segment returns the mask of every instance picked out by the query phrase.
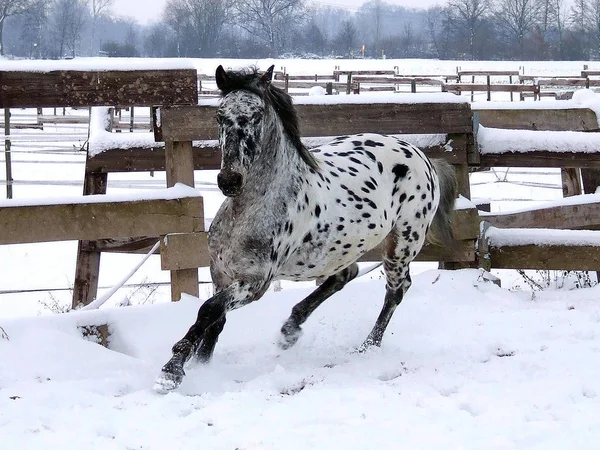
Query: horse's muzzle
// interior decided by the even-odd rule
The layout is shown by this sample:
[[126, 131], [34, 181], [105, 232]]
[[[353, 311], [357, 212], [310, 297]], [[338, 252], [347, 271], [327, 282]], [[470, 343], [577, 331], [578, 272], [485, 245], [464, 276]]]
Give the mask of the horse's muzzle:
[[240, 194], [242, 189], [243, 179], [242, 175], [240, 173], [233, 171], [227, 171], [223, 170], [218, 173], [217, 179], [217, 184], [219, 188], [225, 196], [230, 197], [234, 197]]

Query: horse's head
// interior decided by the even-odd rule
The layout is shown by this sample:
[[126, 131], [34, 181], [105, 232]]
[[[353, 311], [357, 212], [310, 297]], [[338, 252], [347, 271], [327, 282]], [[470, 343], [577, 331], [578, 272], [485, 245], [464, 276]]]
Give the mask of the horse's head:
[[240, 80], [232, 79], [235, 75], [226, 72], [221, 65], [216, 69], [216, 79], [219, 89], [223, 92], [224, 96], [217, 110], [216, 116], [219, 127], [219, 142], [222, 155], [221, 169], [217, 178], [218, 187], [227, 197], [233, 197], [240, 194], [250, 167], [260, 153], [262, 137], [262, 123], [265, 112], [265, 104], [259, 93], [268, 86], [271, 80], [274, 66], [270, 67], [263, 76], [254, 74], [254, 79], [249, 78], [253, 75], [246, 75], [246, 83], [251, 80], [250, 89], [235, 88], [239, 85]]

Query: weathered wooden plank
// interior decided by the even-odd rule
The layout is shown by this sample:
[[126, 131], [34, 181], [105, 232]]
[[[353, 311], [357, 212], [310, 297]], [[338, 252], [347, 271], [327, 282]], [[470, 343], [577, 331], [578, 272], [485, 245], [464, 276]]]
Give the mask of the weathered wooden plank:
[[598, 120], [594, 111], [587, 108], [549, 109], [493, 109], [477, 108], [476, 103], [472, 108], [474, 113], [478, 114], [480, 124], [486, 127], [508, 129], [517, 129], [547, 131], [595, 131], [599, 130]]
[[162, 270], [173, 270], [192, 269], [200, 267], [207, 267], [211, 264], [208, 252], [207, 233], [203, 232], [198, 233], [174, 234], [170, 234], [163, 237], [160, 242], [161, 266]]
[[537, 85], [515, 84], [488, 84], [460, 83], [447, 83], [443, 85], [443, 90], [447, 92], [500, 92], [536, 92], [540, 89]]
[[172, 70], [109, 71], [54, 71], [42, 73], [30, 72], [0, 72], [0, 108], [52, 107], [107, 106], [150, 106], [158, 104], [196, 104], [198, 100], [197, 77], [196, 71], [192, 69]]
[[[126, 149], [112, 149], [95, 155], [88, 158], [86, 169], [91, 172], [107, 173], [112, 172], [132, 172], [165, 171], [165, 148], [151, 148], [137, 147]], [[193, 164], [195, 170], [212, 170], [220, 168], [221, 160], [220, 149], [216, 146], [201, 146], [193, 148]]]
[[462, 71], [458, 71], [458, 76], [519, 76], [519, 70], [510, 70], [488, 71], [466, 71], [468, 70]]
[[[365, 132], [392, 134], [431, 134], [454, 133], [472, 133], [473, 129], [470, 107], [469, 103], [416, 103], [414, 104], [366, 104], [296, 105], [301, 125], [301, 135], [306, 136], [335, 136]], [[212, 140], [219, 138], [215, 119], [215, 106], [200, 106], [160, 108], [160, 124], [155, 124], [155, 140], [164, 141], [167, 136], [175, 141]]]
[[493, 226], [500, 228], [540, 228], [563, 229], [589, 229], [595, 227], [600, 226], [600, 203], [585, 203], [578, 205], [568, 205], [539, 209], [530, 210], [508, 214], [495, 214], [482, 216], [481, 219], [487, 221]]
[[[415, 259], [415, 261], [427, 261], [468, 262], [475, 262], [475, 240], [467, 240], [465, 241], [458, 241], [454, 248], [443, 247], [429, 244], [425, 244], [420, 252]], [[380, 245], [369, 251], [359, 258], [358, 262], [381, 261], [384, 249], [381, 243]]]
[[[128, 149], [111, 149], [95, 155], [88, 158], [86, 167], [87, 171], [98, 173], [165, 171], [165, 148], [147, 148], [137, 147]], [[421, 148], [430, 158], [439, 158], [444, 159], [453, 164], [467, 163], [467, 159], [465, 150], [466, 140], [464, 136], [454, 136], [453, 141], [446, 146], [436, 146]], [[193, 146], [193, 164], [195, 170], [219, 170], [221, 165], [221, 153], [217, 145], [207, 146], [203, 145]], [[452, 147], [453, 151], [448, 151], [448, 147]]]
[[171, 271], [171, 295], [172, 301], [179, 301], [184, 293], [192, 296], [199, 297], [199, 285], [198, 272], [197, 267], [193, 269], [189, 269], [175, 270]]
[[469, 103], [416, 103], [414, 104], [366, 104], [356, 105], [346, 104], [324, 105], [297, 105], [301, 128], [301, 133], [305, 136], [318, 136], [352, 134], [366, 132], [389, 134], [412, 134], [473, 133], [472, 115]]
[[582, 194], [582, 189], [580, 173], [580, 168], [561, 168], [561, 174], [563, 197], [568, 197]]
[[137, 236], [156, 236], [176, 232], [196, 232], [204, 230], [203, 211], [203, 202], [200, 196], [169, 200], [147, 200], [68, 204], [0, 207], [0, 245], [10, 244], [73, 240], [89, 240]]
[[499, 248], [493, 247], [489, 248], [492, 268], [523, 269], [560, 270], [590, 270], [595, 271], [600, 270], [600, 249], [595, 246], [584, 246], [550, 245], [545, 246], [533, 245], [526, 245], [522, 246], [503, 246]]
[[484, 167], [534, 167], [557, 168], [571, 167], [600, 168], [600, 153], [577, 153], [567, 152], [563, 153], [544, 151], [534, 151], [536, 152], [516, 153], [490, 154], [481, 154], [479, 166]]
[[167, 187], [171, 187], [178, 183], [182, 183], [192, 187], [194, 186], [194, 168], [191, 142], [175, 142], [167, 141], [165, 147], [165, 161], [166, 169]]

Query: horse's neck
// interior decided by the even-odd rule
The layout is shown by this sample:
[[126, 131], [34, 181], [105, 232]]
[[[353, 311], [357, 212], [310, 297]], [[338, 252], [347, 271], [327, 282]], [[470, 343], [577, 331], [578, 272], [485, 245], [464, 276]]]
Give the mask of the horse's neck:
[[284, 204], [290, 205], [295, 200], [300, 189], [312, 175], [307, 165], [302, 159], [298, 151], [289, 140], [282, 130], [275, 136], [270, 136], [261, 143], [260, 155], [254, 163], [247, 176], [248, 177], [241, 195], [234, 200], [238, 208], [243, 204], [261, 205], [272, 208], [271, 215], [279, 215], [276, 210], [285, 215], [285, 208], [277, 208], [276, 206]]
[[261, 144], [260, 155], [256, 161], [249, 175], [249, 180], [252, 186], [260, 188], [267, 186], [271, 192], [276, 193], [287, 187], [292, 183], [297, 182], [298, 178], [305, 178], [309, 177], [309, 169], [306, 163], [302, 159], [298, 151], [291, 142], [283, 130], [280, 123], [276, 122], [271, 129], [267, 128], [263, 129], [263, 140]]

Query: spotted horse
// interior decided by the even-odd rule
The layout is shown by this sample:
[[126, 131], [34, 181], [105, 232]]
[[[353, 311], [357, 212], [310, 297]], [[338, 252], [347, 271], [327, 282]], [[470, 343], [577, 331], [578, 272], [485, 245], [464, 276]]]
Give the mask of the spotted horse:
[[184, 365], [194, 354], [201, 363], [209, 361], [226, 320], [226, 313], [261, 298], [272, 281], [280, 279], [302, 281], [326, 278], [310, 295], [293, 307], [291, 314], [281, 329], [279, 346], [284, 350], [295, 344], [301, 333], [301, 326], [321, 303], [358, 275], [357, 260], [366, 252], [383, 242], [383, 265], [386, 278], [386, 292], [382, 309], [362, 348], [381, 344], [383, 334], [396, 308], [411, 285], [409, 265], [421, 249], [427, 236], [444, 245], [453, 245], [450, 223], [456, 196], [456, 180], [453, 168], [442, 160], [430, 160], [418, 148], [395, 137], [375, 134], [362, 134], [338, 137], [328, 144], [309, 150], [301, 142], [298, 117], [290, 96], [271, 84], [273, 65], [262, 75], [255, 69], [226, 72], [221, 65], [216, 71], [216, 82], [223, 96], [216, 113], [222, 161], [217, 183], [226, 198], [210, 227], [208, 243], [215, 294], [200, 307], [196, 321], [182, 339], [173, 346], [171, 359], [164, 365], [155, 385], [156, 391], [165, 392], [178, 388], [184, 377]]

